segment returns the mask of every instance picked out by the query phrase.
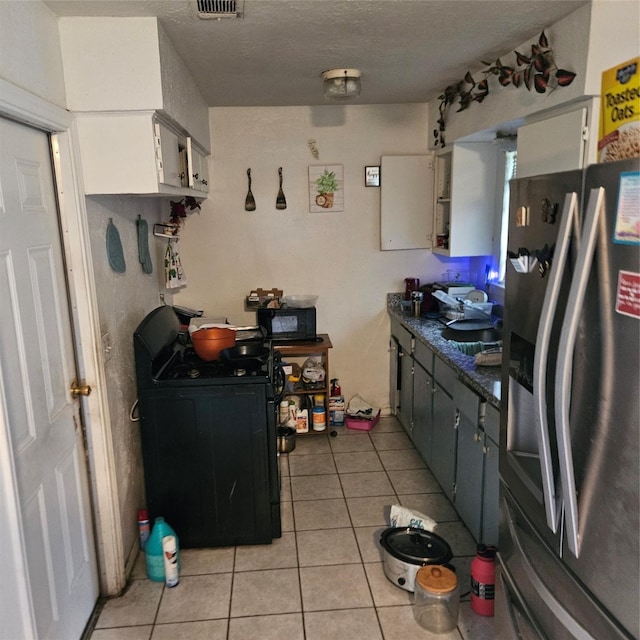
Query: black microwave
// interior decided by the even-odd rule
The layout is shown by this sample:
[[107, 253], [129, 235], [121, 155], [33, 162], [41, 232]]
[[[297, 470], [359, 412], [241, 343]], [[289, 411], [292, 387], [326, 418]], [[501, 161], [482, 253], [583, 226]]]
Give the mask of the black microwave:
[[293, 308], [285, 306], [278, 308], [266, 308], [257, 310], [257, 324], [266, 331], [267, 336], [273, 340], [292, 341], [290, 340], [311, 341], [316, 340], [316, 307], [302, 308]]

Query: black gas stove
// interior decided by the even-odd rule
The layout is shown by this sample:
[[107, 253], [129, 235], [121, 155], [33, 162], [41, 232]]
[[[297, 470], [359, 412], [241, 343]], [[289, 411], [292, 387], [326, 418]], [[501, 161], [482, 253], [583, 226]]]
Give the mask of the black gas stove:
[[195, 352], [192, 346], [185, 346], [175, 352], [172, 359], [158, 374], [158, 380], [203, 380], [252, 377], [259, 378], [270, 378], [270, 364], [267, 360], [258, 368], [249, 365], [243, 366], [218, 360], [214, 361], [203, 361]]
[[230, 362], [224, 360], [204, 361], [195, 352], [190, 340], [188, 332], [182, 330], [181, 326], [171, 307], [166, 306], [153, 310], [141, 323], [134, 334], [134, 348], [138, 388], [154, 388], [179, 385], [240, 384], [247, 382], [271, 384], [274, 388], [272, 393], [279, 393], [283, 385], [279, 352], [272, 350], [272, 342], [258, 332], [257, 337], [237, 341], [235, 346], [250, 345], [263, 347], [269, 356], [259, 361], [254, 358], [241, 359]]
[[175, 530], [183, 547], [200, 547], [268, 543], [280, 535], [279, 473], [277, 456], [276, 411], [279, 363], [268, 343], [267, 355], [262, 362], [231, 363], [220, 360], [208, 362], [198, 358], [172, 307], [164, 306], [154, 310], [145, 317], [133, 334], [147, 503], [151, 518], [163, 516]]

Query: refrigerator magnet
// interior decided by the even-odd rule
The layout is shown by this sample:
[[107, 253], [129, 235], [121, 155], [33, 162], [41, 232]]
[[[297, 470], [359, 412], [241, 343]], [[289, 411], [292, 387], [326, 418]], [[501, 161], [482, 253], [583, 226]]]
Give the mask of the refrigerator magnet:
[[618, 272], [618, 281], [616, 295], [616, 312], [620, 314], [640, 319], [640, 274], [622, 270]]
[[621, 173], [614, 231], [613, 242], [619, 244], [627, 244], [636, 245], [640, 244], [640, 172], [634, 171]]

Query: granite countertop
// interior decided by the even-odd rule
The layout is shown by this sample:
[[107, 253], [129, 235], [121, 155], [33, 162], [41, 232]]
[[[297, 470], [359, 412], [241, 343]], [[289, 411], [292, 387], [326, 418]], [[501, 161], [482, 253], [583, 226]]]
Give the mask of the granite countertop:
[[400, 304], [402, 294], [392, 294], [387, 294], [387, 310], [390, 316], [394, 317], [420, 341], [432, 350], [459, 374], [460, 379], [482, 396], [492, 405], [498, 409], [500, 408], [501, 388], [501, 371], [500, 367], [475, 366], [474, 356], [465, 355], [449, 343], [449, 341], [441, 337], [443, 325], [440, 321], [424, 318], [416, 318], [404, 312]]

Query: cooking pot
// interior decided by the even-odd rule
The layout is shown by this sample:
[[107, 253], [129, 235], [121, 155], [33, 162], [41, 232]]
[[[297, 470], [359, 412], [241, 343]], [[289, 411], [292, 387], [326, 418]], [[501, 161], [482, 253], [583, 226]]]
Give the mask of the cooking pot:
[[296, 432], [294, 428], [281, 426], [277, 428], [278, 451], [281, 453], [290, 453], [295, 447], [295, 438]]
[[409, 527], [391, 527], [382, 532], [380, 542], [384, 551], [383, 568], [386, 577], [393, 583], [410, 592], [414, 592], [415, 577], [420, 567], [427, 565], [445, 565], [450, 562], [453, 556], [450, 546], [443, 538], [432, 532], [426, 530]]
[[248, 343], [223, 349], [220, 353], [221, 359], [229, 364], [235, 369], [258, 370], [267, 360], [271, 350], [260, 343]]
[[236, 339], [236, 333], [233, 329], [221, 328], [207, 328], [194, 331], [190, 336], [195, 352], [202, 360], [209, 361], [217, 360], [222, 350], [234, 346]]

